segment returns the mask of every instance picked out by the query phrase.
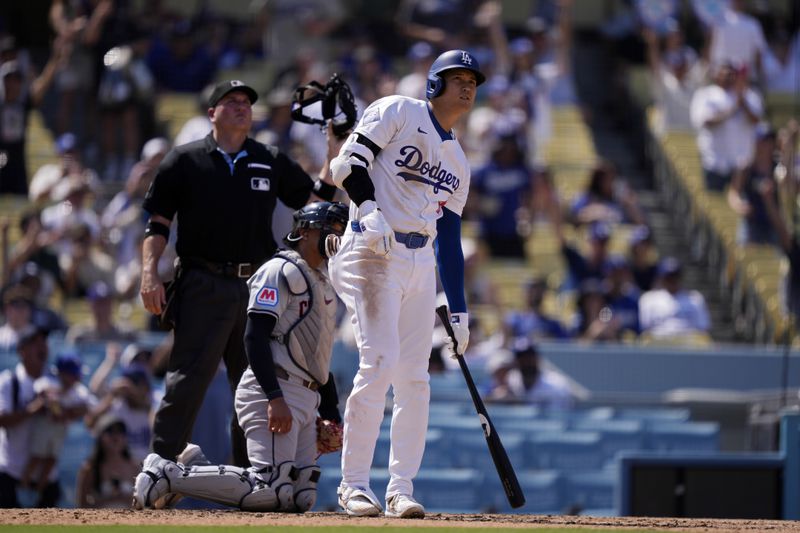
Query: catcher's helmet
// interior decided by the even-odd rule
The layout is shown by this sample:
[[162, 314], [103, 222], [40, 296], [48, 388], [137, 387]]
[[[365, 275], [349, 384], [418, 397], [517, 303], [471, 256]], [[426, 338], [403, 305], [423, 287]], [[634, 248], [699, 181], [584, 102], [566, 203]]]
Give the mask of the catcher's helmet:
[[299, 230], [305, 228], [316, 228], [321, 230], [320, 239], [320, 251], [325, 258], [325, 241], [328, 234], [335, 234], [340, 236], [344, 233], [349, 217], [349, 212], [347, 206], [340, 202], [332, 202], [321, 201], [311, 203], [293, 212], [293, 225], [292, 230], [283, 240], [290, 246], [300, 239]]
[[463, 50], [451, 50], [441, 54], [433, 63], [428, 73], [426, 91], [427, 98], [431, 99], [441, 94], [444, 89], [444, 80], [441, 75], [445, 71], [453, 69], [462, 68], [472, 71], [476, 77], [477, 85], [481, 85], [485, 80], [485, 76], [480, 70], [480, 66], [476, 58], [468, 52]]

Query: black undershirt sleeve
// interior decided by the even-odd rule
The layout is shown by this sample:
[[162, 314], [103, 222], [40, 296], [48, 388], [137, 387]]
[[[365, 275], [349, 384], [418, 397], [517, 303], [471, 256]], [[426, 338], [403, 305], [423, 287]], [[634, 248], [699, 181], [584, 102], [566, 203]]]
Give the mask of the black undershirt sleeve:
[[341, 423], [341, 416], [339, 412], [338, 405], [339, 398], [335, 383], [333, 374], [329, 373], [328, 381], [320, 387], [319, 392], [321, 398], [318, 410], [320, 417], [326, 420], [330, 420], [337, 423]]
[[249, 362], [257, 381], [269, 400], [283, 396], [275, 374], [273, 357], [270, 346], [270, 337], [278, 319], [274, 316], [267, 314], [248, 314], [244, 338], [245, 351]]

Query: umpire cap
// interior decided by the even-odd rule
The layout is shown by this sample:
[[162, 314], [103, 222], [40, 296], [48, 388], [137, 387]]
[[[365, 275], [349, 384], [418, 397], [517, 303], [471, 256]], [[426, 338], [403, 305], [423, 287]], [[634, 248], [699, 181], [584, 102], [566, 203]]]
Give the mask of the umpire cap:
[[220, 83], [215, 86], [209, 98], [208, 103], [209, 107], [215, 107], [222, 98], [231, 92], [236, 91], [244, 92], [248, 97], [251, 105], [255, 103], [258, 99], [258, 94], [254, 89], [239, 80], [229, 80]]
[[461, 68], [472, 71], [476, 77], [477, 85], [481, 85], [485, 81], [486, 77], [481, 71], [478, 61], [473, 55], [466, 51], [457, 49], [448, 51], [443, 53], [434, 61], [429, 70], [426, 89], [426, 95], [428, 99], [432, 99], [442, 93], [444, 89], [444, 80], [441, 75], [444, 71]]

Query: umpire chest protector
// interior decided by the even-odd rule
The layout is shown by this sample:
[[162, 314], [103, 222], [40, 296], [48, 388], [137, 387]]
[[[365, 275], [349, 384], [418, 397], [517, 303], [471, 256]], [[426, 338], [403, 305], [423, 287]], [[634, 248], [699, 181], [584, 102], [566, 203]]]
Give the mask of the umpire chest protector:
[[323, 384], [328, 380], [331, 353], [335, 332], [336, 298], [332, 286], [324, 273], [318, 270], [313, 270], [299, 254], [292, 250], [282, 250], [272, 260], [279, 259], [284, 261], [281, 270], [293, 298], [298, 298], [301, 302], [299, 316], [280, 316], [273, 338], [283, 346], [292, 363], [314, 381]]

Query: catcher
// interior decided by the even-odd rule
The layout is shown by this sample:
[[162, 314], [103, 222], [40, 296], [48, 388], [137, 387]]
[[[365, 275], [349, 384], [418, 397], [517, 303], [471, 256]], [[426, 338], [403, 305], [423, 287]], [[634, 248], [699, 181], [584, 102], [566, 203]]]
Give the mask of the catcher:
[[337, 394], [329, 367], [335, 332], [336, 295], [328, 279], [326, 260], [337, 252], [339, 240], [348, 221], [348, 208], [342, 203], [315, 202], [295, 211], [292, 231], [283, 239], [290, 249], [279, 251], [248, 280], [250, 292], [245, 344], [249, 365], [237, 388], [235, 402], [237, 417], [247, 439], [248, 457], [252, 466], [248, 469], [224, 465], [210, 465], [196, 445], [190, 443], [175, 463], [156, 454], [147, 455], [134, 486], [134, 508], [157, 507], [157, 502], [180, 496], [190, 496], [250, 511], [306, 512], [314, 506], [320, 470], [316, 462], [319, 454], [340, 450], [342, 436]]

